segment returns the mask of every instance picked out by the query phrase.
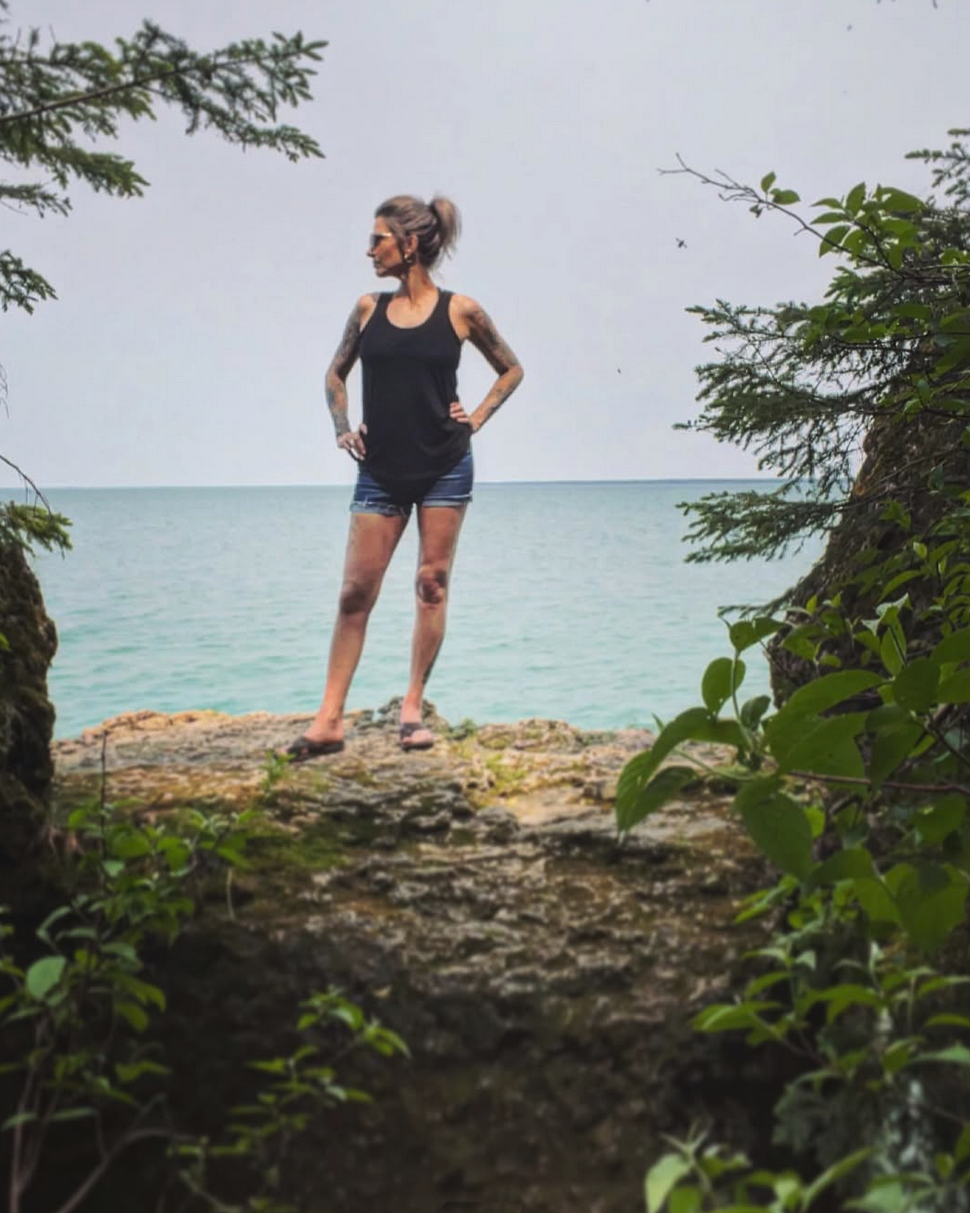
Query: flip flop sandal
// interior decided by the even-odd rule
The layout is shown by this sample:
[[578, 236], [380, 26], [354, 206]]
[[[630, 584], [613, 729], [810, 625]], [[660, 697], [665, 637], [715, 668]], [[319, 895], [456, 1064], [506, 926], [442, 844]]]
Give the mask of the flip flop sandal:
[[321, 756], [342, 752], [346, 746], [343, 740], [316, 741], [304, 736], [300, 736], [288, 746], [285, 752], [290, 758], [292, 763], [298, 763]]
[[[401, 749], [406, 751], [417, 750], [424, 750], [432, 748], [434, 744], [434, 737], [422, 722], [408, 722], [400, 724], [399, 735], [399, 741]], [[415, 733], [422, 732], [429, 732], [428, 740], [411, 741]]]

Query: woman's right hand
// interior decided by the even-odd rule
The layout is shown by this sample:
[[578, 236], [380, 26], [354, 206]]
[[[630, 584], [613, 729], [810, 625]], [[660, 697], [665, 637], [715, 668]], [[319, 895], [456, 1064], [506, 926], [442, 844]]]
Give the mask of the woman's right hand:
[[348, 431], [338, 436], [337, 441], [338, 448], [346, 450], [356, 462], [360, 462], [365, 458], [366, 450], [363, 438], [367, 431], [366, 425], [362, 423], [356, 431]]

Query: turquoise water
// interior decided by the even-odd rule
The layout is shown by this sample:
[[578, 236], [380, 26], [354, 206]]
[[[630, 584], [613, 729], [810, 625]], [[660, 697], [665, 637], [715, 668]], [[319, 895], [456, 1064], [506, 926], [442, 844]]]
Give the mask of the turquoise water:
[[[478, 484], [464, 527], [453, 580], [448, 634], [427, 695], [452, 722], [554, 717], [594, 729], [646, 724], [699, 702], [699, 679], [708, 660], [728, 651], [718, 606], [765, 601], [791, 585], [816, 557], [816, 546], [782, 562], [703, 566], [684, 564], [684, 521], [675, 504], [715, 489], [742, 487], [739, 481]], [[310, 712], [319, 701], [346, 536], [349, 490], [342, 487], [53, 490], [50, 504], [73, 519], [74, 550], [65, 557], [41, 555], [34, 562], [61, 641], [49, 680], [61, 738], [113, 715], [132, 709]], [[412, 522], [388, 573], [348, 705], [374, 708], [403, 691], [407, 680], [416, 538]], [[767, 670], [752, 660], [746, 692], [767, 689]]]

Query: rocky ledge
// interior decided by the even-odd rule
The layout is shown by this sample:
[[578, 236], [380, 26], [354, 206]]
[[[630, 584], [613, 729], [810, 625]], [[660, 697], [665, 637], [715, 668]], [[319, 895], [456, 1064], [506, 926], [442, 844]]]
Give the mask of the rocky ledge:
[[156, 816], [190, 805], [220, 810], [262, 805], [267, 818], [253, 849], [253, 866], [237, 880], [232, 916], [215, 901], [168, 959], [167, 1044], [176, 1069], [175, 1104], [194, 1123], [215, 1127], [237, 1098], [243, 1061], [287, 1048], [296, 1003], [310, 991], [336, 985], [405, 1038], [412, 1057], [361, 1067], [375, 1103], [343, 1109], [309, 1133], [292, 1168], [300, 1213], [446, 1210], [629, 1213], [643, 1210], [643, 1171], [663, 1147], [659, 1137], [704, 1120], [743, 1146], [756, 1140], [777, 1082], [747, 1049], [690, 1031], [690, 1014], [735, 985], [738, 958], [756, 936], [731, 925], [740, 897], [766, 883], [765, 871], [715, 786], [699, 783], [619, 846], [611, 813], [617, 778], [626, 760], [651, 742], [645, 732], [588, 733], [552, 720], [454, 728], [431, 715], [438, 740], [432, 751], [403, 754], [397, 744], [396, 705], [351, 717], [346, 751], [291, 767], [272, 788], [267, 758], [306, 726], [306, 718], [204, 712], [124, 715], [55, 748], [57, 799], [65, 807], [106, 784], [107, 797]]

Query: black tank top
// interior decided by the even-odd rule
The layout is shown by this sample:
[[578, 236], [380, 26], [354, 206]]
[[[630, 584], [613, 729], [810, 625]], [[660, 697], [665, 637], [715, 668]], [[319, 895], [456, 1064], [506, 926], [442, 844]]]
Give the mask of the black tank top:
[[462, 345], [449, 319], [450, 292], [440, 290], [436, 305], [428, 319], [417, 327], [401, 328], [388, 321], [387, 307], [394, 294], [380, 293], [374, 313], [362, 332], [360, 351], [363, 375], [363, 419], [367, 427], [365, 465], [372, 475], [390, 489], [413, 487], [418, 481], [434, 481], [452, 468], [464, 455], [470, 444], [470, 426], [450, 419], [449, 404], [457, 399], [457, 373]]

